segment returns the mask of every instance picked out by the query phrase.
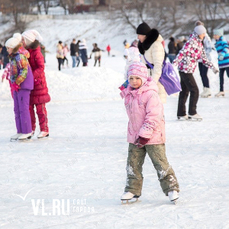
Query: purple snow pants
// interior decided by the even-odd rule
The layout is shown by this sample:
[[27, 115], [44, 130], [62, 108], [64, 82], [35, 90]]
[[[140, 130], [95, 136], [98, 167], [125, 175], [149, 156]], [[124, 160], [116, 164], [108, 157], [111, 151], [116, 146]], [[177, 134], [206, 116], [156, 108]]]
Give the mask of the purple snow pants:
[[30, 90], [26, 90], [20, 89], [17, 93], [15, 90], [13, 95], [14, 99], [14, 107], [15, 119], [17, 131], [17, 133], [27, 134], [32, 132], [31, 122], [31, 118], [29, 110], [30, 99], [30, 95], [31, 91]]

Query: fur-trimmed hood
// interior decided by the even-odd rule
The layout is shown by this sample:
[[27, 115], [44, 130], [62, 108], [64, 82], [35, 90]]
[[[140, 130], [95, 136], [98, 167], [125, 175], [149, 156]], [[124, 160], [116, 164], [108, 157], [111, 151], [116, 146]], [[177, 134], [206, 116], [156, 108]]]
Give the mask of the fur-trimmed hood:
[[144, 54], [146, 49], [147, 51], [153, 43], [158, 39], [159, 35], [159, 33], [157, 29], [152, 29], [148, 34], [146, 38], [143, 43], [139, 42], [138, 44], [138, 48], [140, 53], [143, 54]]

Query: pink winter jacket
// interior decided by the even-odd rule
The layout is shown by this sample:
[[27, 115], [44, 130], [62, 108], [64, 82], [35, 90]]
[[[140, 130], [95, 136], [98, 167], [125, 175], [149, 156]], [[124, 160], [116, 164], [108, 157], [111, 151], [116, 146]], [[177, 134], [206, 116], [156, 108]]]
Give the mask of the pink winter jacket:
[[160, 100], [158, 93], [158, 88], [155, 82], [152, 78], [148, 78], [147, 82], [142, 86], [138, 89], [134, 89], [130, 87], [130, 85], [121, 92], [121, 97], [125, 99], [125, 105], [128, 117], [129, 117], [128, 128], [127, 141], [134, 144], [134, 143], [139, 136], [150, 139], [146, 145], [157, 144], [161, 144], [165, 143], [165, 129], [164, 114], [163, 105]]

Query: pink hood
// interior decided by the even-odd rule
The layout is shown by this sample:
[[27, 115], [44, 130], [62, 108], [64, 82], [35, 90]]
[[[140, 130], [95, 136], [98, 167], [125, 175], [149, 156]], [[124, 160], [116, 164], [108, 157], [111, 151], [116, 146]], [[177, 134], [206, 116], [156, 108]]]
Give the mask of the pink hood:
[[127, 141], [134, 144], [135, 141], [139, 136], [150, 139], [147, 144], [161, 144], [165, 143], [165, 133], [164, 112], [163, 105], [160, 100], [158, 93], [158, 88], [155, 82], [152, 78], [149, 78], [145, 84], [138, 89], [134, 89], [129, 86], [121, 92], [121, 96], [125, 99], [125, 105], [127, 113], [129, 119], [128, 126]]

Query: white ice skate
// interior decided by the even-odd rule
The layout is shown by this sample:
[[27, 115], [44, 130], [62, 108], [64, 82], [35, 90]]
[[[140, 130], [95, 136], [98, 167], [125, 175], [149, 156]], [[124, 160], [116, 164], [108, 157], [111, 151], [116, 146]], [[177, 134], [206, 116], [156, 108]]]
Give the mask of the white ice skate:
[[179, 195], [177, 191], [173, 190], [173, 191], [168, 192], [169, 200], [172, 202], [176, 204], [179, 197]]
[[127, 203], [125, 204], [132, 203], [128, 201], [132, 200], [133, 198], [136, 200], [132, 201], [132, 202], [136, 202], [138, 200], [139, 196], [137, 196], [130, 192], [124, 192], [122, 196], [121, 197], [122, 204]]
[[191, 121], [202, 121], [202, 117], [198, 114], [194, 114], [196, 115], [188, 115], [188, 119]]
[[215, 97], [220, 97], [220, 96], [224, 97], [225, 95], [226, 94], [222, 91], [218, 92], [216, 95], [215, 93]]
[[27, 133], [29, 134], [21, 134], [18, 138], [18, 140], [26, 140], [31, 139], [32, 135], [32, 133]]
[[208, 98], [212, 95], [211, 94], [210, 88], [208, 88], [204, 87], [204, 91], [202, 92], [200, 96], [203, 98]]
[[178, 120], [181, 121], [185, 121], [189, 119], [188, 115], [183, 115], [185, 116], [177, 116]]
[[12, 136], [11, 135], [10, 141], [14, 141], [18, 140], [18, 138], [23, 134], [20, 133], [18, 133], [16, 134]]
[[41, 131], [38, 135], [37, 137], [38, 139], [48, 137], [49, 136], [49, 132]]

